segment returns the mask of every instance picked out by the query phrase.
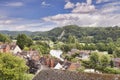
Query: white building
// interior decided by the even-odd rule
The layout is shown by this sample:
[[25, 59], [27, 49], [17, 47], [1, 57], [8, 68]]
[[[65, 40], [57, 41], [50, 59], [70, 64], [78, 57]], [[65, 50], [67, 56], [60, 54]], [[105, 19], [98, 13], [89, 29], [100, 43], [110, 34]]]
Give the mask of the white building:
[[18, 45], [11, 45], [10, 48], [10, 52], [14, 54], [17, 54], [18, 52], [22, 52], [22, 51]]
[[63, 52], [60, 50], [51, 50], [50, 52], [51, 56], [52, 56], [61, 60], [62, 61], [64, 61], [64, 59], [59, 56], [61, 56]]
[[56, 69], [62, 69], [62, 65], [60, 63], [56, 63], [58, 64], [53, 68]]

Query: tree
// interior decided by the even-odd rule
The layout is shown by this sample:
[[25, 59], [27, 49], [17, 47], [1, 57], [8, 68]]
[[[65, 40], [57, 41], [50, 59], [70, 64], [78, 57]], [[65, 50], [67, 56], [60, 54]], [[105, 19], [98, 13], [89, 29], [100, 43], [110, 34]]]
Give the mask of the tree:
[[111, 43], [108, 43], [107, 48], [108, 46], [108, 54], [113, 54], [113, 52], [115, 48], [115, 44], [113, 42], [109, 42]]
[[91, 43], [92, 44], [87, 44], [87, 42], [84, 46], [84, 49], [87, 50], [96, 50], [97, 49], [95, 44]]
[[50, 50], [50, 49], [49, 45], [45, 42], [41, 42], [39, 41], [37, 42], [33, 45], [29, 48], [31, 48], [35, 50], [39, 51], [40, 54], [48, 54]]
[[114, 74], [120, 74], [120, 69], [108, 67], [107, 66], [104, 70], [105, 73]]
[[108, 55], [102, 55], [100, 59], [100, 61], [101, 67], [105, 68], [106, 67], [109, 65], [110, 61], [110, 59]]
[[114, 42], [112, 41], [114, 40], [110, 37], [108, 37], [106, 41], [108, 43]]
[[91, 53], [90, 58], [91, 68], [92, 68], [96, 70], [98, 65], [99, 65], [99, 57], [98, 53]]
[[3, 43], [7, 42], [11, 42], [10, 38], [8, 36], [1, 34], [0, 35], [0, 42], [5, 42]]
[[27, 37], [26, 44], [27, 47], [30, 47], [33, 43], [32, 39], [29, 37]]
[[110, 65], [112, 69], [114, 67], [114, 63], [111, 59], [110, 61]]
[[24, 51], [29, 51], [30, 49], [28, 47], [24, 47]]
[[84, 72], [85, 68], [85, 67], [82, 66], [78, 68], [75, 70], [79, 72]]
[[76, 43], [77, 41], [77, 40], [75, 36], [69, 35], [68, 39], [68, 43]]
[[25, 61], [22, 59], [18, 57], [11, 55], [13, 54], [7, 53], [0, 53], [0, 80], [26, 80], [24, 79], [27, 69], [28, 71], [28, 67], [26, 65]]
[[17, 37], [17, 45], [22, 49], [24, 49], [25, 45], [27, 47], [30, 47], [33, 43], [32, 39], [27, 36], [24, 34], [19, 34]]
[[91, 64], [90, 60], [82, 60], [82, 66], [84, 66], [86, 68], [91, 68]]
[[82, 44], [78, 43], [76, 43], [76, 48], [80, 50], [82, 50], [84, 48]]
[[117, 47], [120, 47], [120, 38], [118, 38], [116, 42]]
[[97, 43], [96, 45], [98, 50], [101, 51], [107, 51], [107, 48], [105, 44], [103, 43]]
[[116, 48], [116, 50], [114, 52], [114, 56], [116, 57], [120, 57], [120, 48]]
[[67, 52], [71, 50], [70, 46], [66, 44], [64, 44], [63, 47], [60, 48], [65, 52]]

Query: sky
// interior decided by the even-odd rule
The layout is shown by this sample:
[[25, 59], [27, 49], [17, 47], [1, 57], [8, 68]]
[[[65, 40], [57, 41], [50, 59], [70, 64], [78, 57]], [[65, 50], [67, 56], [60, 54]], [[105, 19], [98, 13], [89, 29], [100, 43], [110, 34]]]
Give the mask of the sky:
[[77, 25], [83, 27], [99, 27], [120, 26], [120, 0], [0, 0], [0, 30], [20, 31], [24, 31], [22, 30], [29, 31], [47, 31], [52, 29], [56, 27], [62, 27], [66, 25]]

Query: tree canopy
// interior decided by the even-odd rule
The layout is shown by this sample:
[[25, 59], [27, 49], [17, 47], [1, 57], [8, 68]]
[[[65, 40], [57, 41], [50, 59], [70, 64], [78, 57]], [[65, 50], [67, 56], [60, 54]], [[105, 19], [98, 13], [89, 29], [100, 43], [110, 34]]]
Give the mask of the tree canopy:
[[6, 35], [2, 34], [0, 34], [0, 42], [5, 42], [3, 43], [7, 42], [11, 42], [10, 38]]
[[21, 49], [25, 49], [23, 48], [27, 46], [28, 47], [30, 47], [33, 43], [32, 39], [24, 34], [19, 34], [17, 37], [17, 44]]
[[11, 55], [13, 54], [7, 53], [0, 53], [0, 80], [24, 80], [26, 72], [28, 68], [26, 65], [25, 61], [22, 59], [18, 57]]

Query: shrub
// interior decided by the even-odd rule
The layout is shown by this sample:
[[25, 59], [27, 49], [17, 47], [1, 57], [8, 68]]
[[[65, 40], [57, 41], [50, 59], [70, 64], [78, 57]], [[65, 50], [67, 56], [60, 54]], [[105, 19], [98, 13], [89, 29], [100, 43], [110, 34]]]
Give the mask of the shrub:
[[120, 74], [120, 69], [110, 68], [112, 67], [106, 67], [104, 70], [105, 73], [116, 74]]

